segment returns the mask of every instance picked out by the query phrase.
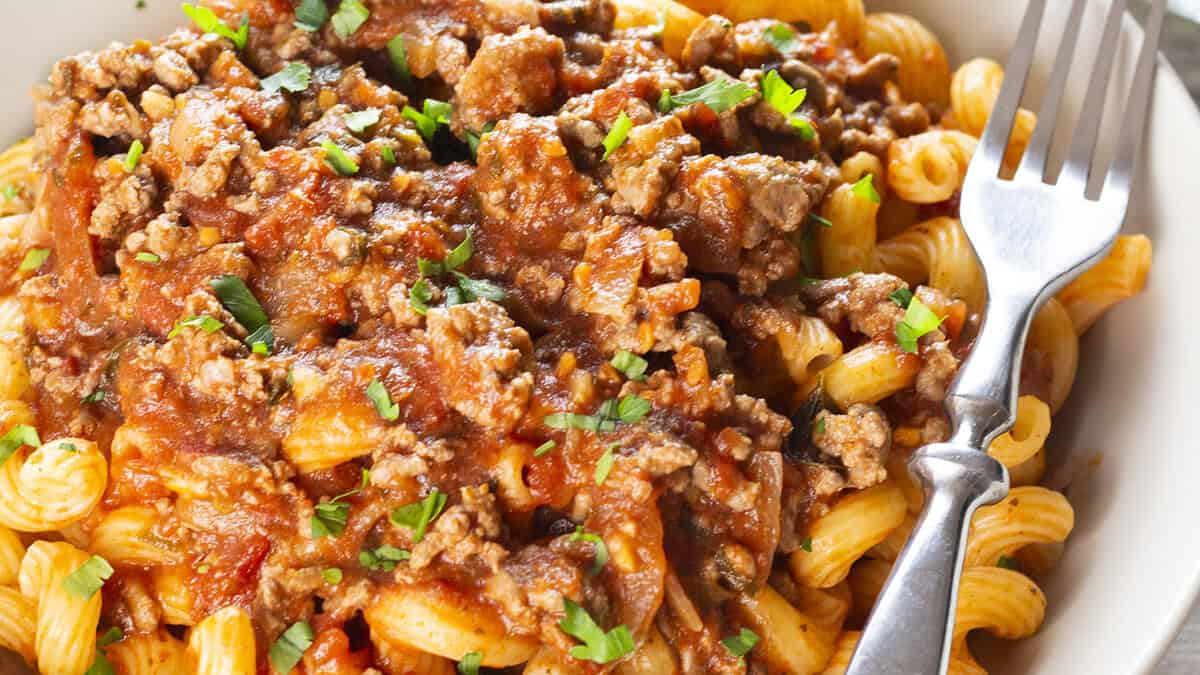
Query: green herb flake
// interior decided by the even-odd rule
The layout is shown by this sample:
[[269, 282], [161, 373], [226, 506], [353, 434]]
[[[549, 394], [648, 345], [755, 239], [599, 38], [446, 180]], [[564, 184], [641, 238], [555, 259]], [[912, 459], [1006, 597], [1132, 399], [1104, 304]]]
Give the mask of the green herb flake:
[[482, 652], [467, 652], [457, 664], [457, 670], [460, 675], [479, 675], [479, 670], [482, 664], [483, 656]]
[[925, 335], [936, 330], [940, 327], [942, 320], [918, 298], [913, 297], [910, 301], [903, 320], [897, 324], [895, 331], [898, 345], [907, 353], [917, 353], [917, 341]]
[[195, 327], [200, 329], [209, 334], [219, 331], [224, 327], [223, 323], [212, 317], [207, 315], [202, 315], [198, 316], [190, 316], [176, 323], [172, 329], [167, 335], [167, 340], [172, 339], [181, 333], [182, 329], [186, 327]]
[[1021, 571], [1018, 563], [1014, 558], [1007, 555], [1000, 555], [995, 566], [1002, 568], [1015, 571]]
[[328, 10], [324, 0], [302, 0], [295, 12], [294, 26], [310, 32], [315, 32], [319, 30], [329, 17]]
[[135, 254], [135, 261], [153, 264], [161, 262], [160, 256], [150, 252], [142, 251]]
[[103, 389], [97, 388], [81, 399], [81, 404], [88, 404], [101, 402], [105, 400], [106, 396], [106, 392]]
[[453, 275], [457, 281], [457, 285], [468, 301], [474, 301], [480, 299], [486, 299], [495, 302], [502, 302], [506, 296], [503, 290], [489, 281], [473, 279], [460, 272], [454, 271]]
[[912, 292], [907, 288], [900, 288], [890, 293], [888, 296], [896, 305], [903, 309], [907, 309], [909, 306], [914, 296]]
[[411, 556], [410, 552], [390, 545], [383, 545], [374, 549], [368, 549], [360, 552], [358, 558], [360, 564], [369, 570], [391, 572], [396, 568], [398, 562], [409, 560]]
[[461, 243], [449, 252], [444, 261], [444, 268], [451, 271], [458, 269], [468, 262], [473, 255], [474, 251], [473, 236], [472, 232], [468, 231], [467, 235]]
[[114, 626], [109, 628], [106, 632], [97, 638], [97, 647], [105, 647], [120, 641], [124, 638], [124, 632], [118, 627]]
[[331, 140], [326, 140], [322, 142], [321, 146], [325, 152], [325, 157], [324, 161], [340, 176], [351, 176], [356, 174], [359, 170], [359, 165], [339, 146]]
[[290, 62], [274, 74], [261, 80], [260, 85], [261, 89], [268, 92], [275, 93], [282, 89], [294, 93], [304, 92], [310, 86], [312, 74], [309, 66], [302, 62]]
[[312, 628], [307, 622], [302, 621], [293, 624], [279, 636], [269, 649], [269, 658], [274, 668], [278, 673], [287, 674], [299, 663], [304, 653], [312, 644], [314, 640], [314, 632]]
[[650, 402], [643, 398], [637, 395], [631, 394], [623, 397], [618, 404], [617, 415], [620, 421], [626, 424], [635, 424], [651, 411], [652, 407]]
[[864, 176], [852, 186], [852, 192], [856, 197], [870, 201], [876, 204], [881, 204], [881, 198], [873, 183], [873, 174], [868, 173]]
[[811, 537], [807, 537], [802, 540], [800, 544], [800, 548], [806, 552], [812, 553], [813, 549]]
[[211, 570], [211, 566], [206, 563], [202, 563], [196, 567], [196, 572], [202, 575], [207, 574]]
[[564, 596], [564, 616], [559, 623], [560, 628], [567, 634], [579, 640], [584, 644], [574, 646], [570, 651], [571, 657], [582, 660], [588, 660], [601, 664], [611, 663], [634, 651], [635, 646], [631, 633], [625, 625], [620, 625], [606, 633], [595, 622], [584, 608]]
[[136, 0], [135, 5], [135, 9], [142, 10], [140, 9], [145, 9], [147, 5], [146, 0]]
[[604, 541], [600, 536], [595, 534], [586, 532], [582, 526], [577, 526], [575, 531], [570, 537], [570, 541], [585, 541], [593, 544], [594, 548], [594, 559], [593, 566], [591, 570], [592, 575], [599, 574], [610, 559], [608, 550]]
[[0, 439], [0, 467], [18, 449], [23, 445], [35, 448], [40, 447], [41, 443], [35, 427], [23, 424], [16, 424]]
[[549, 453], [556, 447], [557, 443], [553, 440], [549, 440], [537, 447], [532, 455], [536, 458], [541, 457]]
[[613, 466], [615, 458], [614, 451], [617, 445], [616, 443], [608, 447], [598, 460], [596, 464], [594, 479], [597, 486], [602, 485], [607, 479]]
[[378, 412], [380, 416], [389, 421], [394, 421], [398, 419], [399, 415], [399, 408], [398, 404], [394, 403], [387, 389], [378, 378], [374, 378], [369, 384], [366, 389], [366, 395]]
[[310, 532], [313, 539], [324, 537], [338, 537], [344, 532], [348, 519], [350, 507], [349, 503], [334, 501], [320, 503], [315, 505], [313, 514], [310, 518]]
[[412, 80], [412, 75], [408, 64], [406, 47], [403, 35], [399, 34], [389, 40], [387, 44], [387, 49], [393, 70], [405, 85], [411, 84]]
[[390, 165], [395, 165], [397, 162], [393, 148], [389, 145], [383, 145], [380, 151], [380, 155], [385, 162]]
[[782, 22], [773, 25], [764, 30], [763, 35], [765, 41], [781, 54], [791, 54], [796, 52], [803, 47], [803, 43], [797, 39], [796, 34], [792, 27]]
[[5, 201], [11, 202], [19, 196], [19, 190], [18, 186], [12, 183], [7, 183], [0, 191], [0, 195], [2, 195]]
[[338, 8], [332, 17], [331, 21], [335, 32], [340, 38], [345, 39], [356, 32], [366, 21], [370, 15], [370, 11], [363, 4], [360, 0], [342, 0]]
[[94, 660], [87, 670], [82, 675], [116, 675], [115, 669], [102, 651], [98, 649], [96, 649]]
[[643, 358], [626, 350], [618, 350], [610, 361], [610, 365], [615, 369], [624, 374], [626, 378], [636, 381], [644, 381], [646, 371], [648, 367], [648, 362]]
[[78, 453], [78, 448], [73, 443], [67, 442], [61, 442], [59, 445], [60, 448], [68, 452], [74, 453]]
[[415, 545], [423, 540], [428, 525], [443, 511], [447, 501], [447, 495], [440, 492], [435, 488], [431, 493], [421, 500], [406, 505], [393, 510], [390, 515], [390, 520], [394, 524], [410, 528], [413, 532], [412, 540]]
[[618, 148], [625, 143], [629, 133], [633, 126], [633, 122], [625, 112], [621, 111], [610, 130], [603, 140], [603, 145], [605, 149], [602, 160], [608, 160], [612, 153]]
[[493, 131], [496, 125], [495, 122], [488, 121], [478, 133], [467, 130], [466, 133], [468, 148], [473, 159], [477, 159], [479, 145], [483, 138]]
[[825, 433], [826, 429], [826, 417], [822, 416], [815, 423], [813, 427], [813, 431], [814, 435], [821, 435]]
[[806, 99], [807, 89], [795, 89], [774, 70], [770, 70], [762, 79], [761, 83], [763, 98], [771, 107], [786, 117], [792, 115]]
[[140, 140], [134, 140], [126, 154], [123, 164], [123, 168], [126, 173], [133, 173], [137, 167], [144, 150], [144, 146]]
[[426, 280], [423, 278], [417, 280], [411, 288], [409, 293], [410, 305], [417, 313], [423, 316], [426, 315], [429, 308], [428, 304], [432, 298], [432, 289]]
[[231, 40], [238, 50], [244, 49], [248, 38], [249, 24], [249, 14], [243, 14], [237, 31], [235, 31], [222, 22], [211, 8], [200, 6], [195, 6], [189, 3], [183, 3], [182, 8], [183, 12], [192, 20], [201, 31], [217, 35]]
[[342, 582], [344, 576], [343, 572], [340, 568], [333, 567], [327, 568], [321, 572], [323, 580], [332, 585], [336, 585]]
[[814, 212], [809, 212], [808, 216], [810, 220], [823, 227], [829, 228], [833, 227], [833, 223], [827, 219]]
[[664, 91], [659, 103], [660, 111], [667, 112], [676, 108], [699, 103], [705, 105], [717, 115], [734, 107], [740, 103], [754, 96], [756, 90], [747, 83], [722, 75], [704, 85], [677, 95]]
[[111, 577], [114, 571], [110, 564], [103, 558], [93, 554], [83, 565], [66, 577], [63, 581], [63, 586], [73, 595], [86, 600], [94, 596], [100, 589], [106, 580]]
[[373, 108], [346, 114], [344, 118], [346, 125], [352, 132], [360, 134], [364, 132], [370, 127], [376, 125], [380, 119], [380, 113], [379, 109]]
[[745, 656], [760, 640], [759, 636], [749, 629], [742, 628], [738, 635], [728, 637], [721, 640], [722, 645], [733, 655], [740, 658]]
[[[269, 320], [261, 304], [240, 277], [227, 274], [210, 281], [210, 285], [222, 305], [249, 333], [254, 334], [265, 326], [269, 326]], [[252, 340], [248, 337], [247, 342], [253, 344]], [[263, 341], [260, 334], [259, 342]]]
[[51, 252], [51, 248], [36, 248], [28, 251], [17, 269], [22, 272], [34, 271], [40, 268], [47, 260]]
[[440, 125], [448, 126], [451, 120], [452, 106], [448, 103], [427, 97], [423, 102], [421, 112], [407, 104], [402, 111], [402, 116], [414, 122], [420, 135], [428, 143], [432, 142]]

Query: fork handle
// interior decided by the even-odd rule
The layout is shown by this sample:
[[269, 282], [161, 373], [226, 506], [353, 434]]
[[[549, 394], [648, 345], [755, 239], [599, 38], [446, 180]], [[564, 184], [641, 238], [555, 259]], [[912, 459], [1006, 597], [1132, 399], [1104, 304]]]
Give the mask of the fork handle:
[[907, 544], [898, 559], [877, 601], [845, 675], [935, 675], [945, 672], [950, 657], [957, 591], [971, 517], [978, 507], [1001, 499], [1008, 490], [1008, 475], [1004, 466], [978, 449], [951, 443], [929, 445], [917, 451], [909, 462], [910, 470], [924, 483], [925, 507]]

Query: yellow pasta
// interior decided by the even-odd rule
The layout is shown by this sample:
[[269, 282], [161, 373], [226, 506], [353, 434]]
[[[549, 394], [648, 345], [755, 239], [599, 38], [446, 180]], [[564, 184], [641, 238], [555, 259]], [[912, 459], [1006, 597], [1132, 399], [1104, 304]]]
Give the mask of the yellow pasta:
[[107, 463], [94, 442], [78, 438], [61, 438], [47, 443], [30, 453], [27, 448], [12, 455], [0, 468], [0, 524], [22, 532], [44, 532], [59, 529], [84, 517], [94, 508], [103, 494], [107, 479]]
[[138, 506], [128, 506], [116, 510], [106, 515], [92, 533], [92, 550], [109, 561], [148, 566], [177, 563], [181, 558], [151, 531], [158, 519], [158, 513], [152, 507]]
[[19, 575], [20, 592], [33, 603], [36, 611], [36, 626], [35, 649], [39, 668], [45, 675], [81, 675], [89, 668], [95, 657], [96, 633], [101, 607], [101, 595], [97, 592], [86, 598], [71, 589], [63, 582], [90, 560], [88, 554], [66, 543], [37, 541], [30, 546], [22, 562]]
[[1029, 459], [1009, 469], [1010, 485], [1015, 486], [1034, 485], [1041, 481], [1045, 473], [1046, 465], [1044, 448], [1037, 452]]
[[891, 572], [893, 561], [865, 558], [855, 562], [847, 579], [852, 595], [852, 619], [859, 624], [865, 621], [874, 605], [878, 596]]
[[164, 631], [159, 631], [152, 634], [135, 635], [129, 636], [105, 649], [106, 657], [118, 675], [191, 675], [187, 660], [185, 644]]
[[526, 664], [522, 671], [523, 675], [569, 675], [575, 671], [558, 650], [550, 647], [543, 647]]
[[17, 584], [20, 565], [25, 552], [25, 548], [17, 534], [6, 527], [0, 525], [0, 586], [11, 586]]
[[1032, 635], [1044, 620], [1046, 597], [1033, 581], [1018, 572], [994, 566], [967, 567], [963, 572], [959, 592], [954, 633], [956, 641], [962, 639], [971, 630], [984, 629], [996, 636], [1005, 639], [1019, 639]]
[[915, 527], [917, 516], [910, 511], [905, 517], [902, 523], [889, 533], [887, 537], [870, 549], [868, 555], [873, 558], [884, 561], [893, 562], [897, 559]]
[[1001, 556], [1011, 556], [1013, 552], [1026, 545], [1034, 543], [1054, 543], [1064, 541], [1074, 526], [1074, 513], [1069, 503], [1061, 493], [1038, 486], [1015, 487], [1000, 503], [980, 508], [973, 517], [965, 560], [967, 566], [996, 565]]
[[1120, 235], [1108, 256], [1060, 291], [1057, 297], [1066, 310], [1078, 335], [1082, 335], [1112, 306], [1141, 292], [1145, 285], [1152, 258], [1152, 245], [1149, 239], [1143, 235]]
[[805, 315], [793, 315], [775, 334], [782, 358], [789, 374], [796, 383], [803, 383], [843, 353], [842, 343], [830, 327], [821, 318]]
[[620, 662], [614, 670], [614, 675], [677, 675], [681, 672], [676, 654], [657, 628], [652, 626], [645, 639], [629, 657]]
[[6, 648], [18, 654], [30, 665], [35, 664], [36, 656], [34, 639], [37, 631], [36, 611], [34, 603], [11, 586], [0, 586], [0, 647]]
[[899, 347], [882, 343], [872, 342], [856, 348], [836, 359], [819, 374], [826, 394], [838, 407], [844, 410], [856, 403], [874, 403], [911, 386], [920, 367], [919, 359], [903, 352]]
[[1035, 396], [1025, 395], [1018, 399], [1015, 423], [1011, 429], [995, 439], [988, 449], [988, 454], [1006, 466], [1010, 470], [1034, 457], [1043, 446], [1049, 434], [1051, 426], [1051, 415], [1049, 407]]
[[[855, 631], [845, 631], [837, 640], [834, 651], [825, 669], [821, 671], [819, 675], [844, 675], [849, 665], [850, 660], [861, 636], [861, 632]], [[970, 658], [965, 649], [957, 649], [952, 652], [947, 675], [986, 675], [987, 671], [980, 667]]]
[[[999, 93], [1004, 75], [1003, 67], [992, 59], [976, 58], [962, 65], [955, 71], [951, 84], [951, 105], [955, 119], [963, 131], [977, 137], [981, 136]], [[1006, 153], [1004, 164], [1009, 171], [1015, 170], [1031, 137], [1037, 121], [1035, 114], [1020, 108]]]
[[705, 17], [682, 4], [669, 0], [619, 0], [616, 4], [615, 28], [621, 29], [642, 26], [654, 26], [663, 21], [663, 49], [674, 58], [679, 58], [688, 37]]
[[241, 609], [230, 606], [211, 614], [192, 629], [188, 635], [186, 651], [189, 668], [194, 675], [253, 675], [257, 672], [255, 663], [256, 647], [254, 632], [250, 617]]
[[1055, 542], [1053, 543], [1036, 543], [1025, 546], [1015, 552], [1013, 556], [1023, 572], [1032, 577], [1040, 577], [1050, 572], [1060, 561], [1065, 551], [1065, 542]]
[[874, 252], [876, 240], [876, 218], [880, 205], [855, 194], [850, 184], [844, 184], [837, 187], [827, 198], [821, 210], [821, 215], [832, 225], [816, 228], [816, 246], [821, 264], [821, 274], [826, 277], [845, 276], [857, 271], [869, 272], [874, 271]]
[[982, 310], [986, 297], [986, 286], [983, 275], [965, 232], [957, 218], [939, 217], [915, 225], [899, 235], [879, 243], [876, 249], [879, 270], [898, 276], [913, 286], [924, 284], [942, 291], [953, 298], [962, 299], [973, 310]]
[[286, 457], [304, 473], [331, 468], [356, 458], [369, 454], [383, 442], [383, 430], [365, 410], [345, 409], [335, 405], [318, 404], [303, 407], [283, 441], [283, 451]]
[[830, 24], [836, 22], [843, 42], [851, 46], [857, 45], [861, 37], [865, 18], [863, 0], [683, 0], [685, 4], [703, 14], [720, 14], [737, 22], [760, 18], [772, 18], [789, 22], [805, 23], [814, 30], [823, 30]]
[[30, 388], [30, 375], [25, 362], [23, 351], [14, 345], [4, 341], [0, 341], [0, 400], [19, 400], [25, 397]]
[[36, 195], [35, 191], [37, 174], [30, 168], [35, 151], [35, 143], [30, 139], [26, 139], [0, 152], [0, 190], [5, 190], [5, 196], [0, 197], [0, 216], [30, 212]]
[[833, 645], [817, 627], [817, 621], [790, 604], [777, 592], [769, 586], [765, 586], [753, 595], [739, 595], [734, 601], [733, 613], [761, 638], [755, 649], [755, 659], [765, 663], [770, 672], [807, 674], [819, 672], [824, 666], [832, 652]]
[[153, 579], [153, 592], [161, 608], [164, 623], [174, 625], [191, 626], [195, 625], [196, 620], [193, 614], [193, 598], [192, 593], [186, 582], [185, 572], [178, 566], [155, 568]]
[[931, 204], [947, 201], [961, 188], [970, 162], [978, 144], [977, 139], [962, 132], [956, 131], [935, 130], [894, 141], [888, 148], [888, 185], [897, 196], [910, 202], [922, 204]]
[[793, 577], [803, 585], [816, 588], [826, 588], [841, 582], [848, 574], [852, 564], [868, 550], [883, 540], [904, 521], [907, 511], [907, 503], [901, 490], [892, 482], [886, 481], [881, 484], [843, 497], [827, 512], [812, 523], [808, 531], [811, 542], [811, 551], [801, 549], [790, 555], [789, 564]]
[[1036, 314], [1032, 323], [1027, 342], [1026, 359], [1034, 358], [1040, 360], [1038, 366], [1048, 374], [1048, 403], [1052, 413], [1057, 412], [1065, 402], [1074, 383], [1078, 364], [1079, 347], [1077, 335], [1069, 314], [1057, 299], [1051, 298]]
[[457, 670], [453, 661], [436, 655], [406, 646], [385, 641], [378, 641], [373, 643], [376, 650], [390, 663], [395, 664], [406, 675], [455, 675]]
[[881, 53], [891, 54], [901, 59], [898, 80], [901, 92], [906, 100], [945, 107], [949, 103], [950, 69], [948, 58], [938, 38], [917, 19], [908, 15], [892, 13], [873, 13], [866, 16], [862, 43], [859, 48], [860, 55], [866, 59]]

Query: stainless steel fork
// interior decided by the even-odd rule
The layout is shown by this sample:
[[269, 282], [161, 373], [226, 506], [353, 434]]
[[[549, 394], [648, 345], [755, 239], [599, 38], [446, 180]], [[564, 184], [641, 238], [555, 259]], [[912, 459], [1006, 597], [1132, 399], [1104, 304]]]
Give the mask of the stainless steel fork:
[[944, 403], [954, 427], [949, 442], [926, 446], [915, 452], [908, 466], [924, 485], [926, 506], [878, 599], [853, 656], [846, 675], [933, 675], [946, 673], [950, 657], [958, 585], [971, 515], [982, 505], [998, 502], [1008, 491], [1008, 471], [984, 452], [992, 440], [1014, 424], [1020, 363], [1032, 317], [1043, 302], [1108, 252], [1125, 218], [1152, 91], [1166, 0], [1154, 0], [1131, 90], [1125, 104], [1121, 138], [1106, 176], [1095, 155], [1126, 0], [1113, 0], [1078, 122], [1062, 172], [1053, 172], [1048, 163], [1057, 118], [1087, 0], [1074, 0], [1034, 133], [1013, 180], [1000, 178], [1001, 166], [1030, 71], [1047, 0], [1030, 0], [1002, 87], [966, 179], [961, 198], [961, 221], [985, 273], [989, 295], [982, 328]]

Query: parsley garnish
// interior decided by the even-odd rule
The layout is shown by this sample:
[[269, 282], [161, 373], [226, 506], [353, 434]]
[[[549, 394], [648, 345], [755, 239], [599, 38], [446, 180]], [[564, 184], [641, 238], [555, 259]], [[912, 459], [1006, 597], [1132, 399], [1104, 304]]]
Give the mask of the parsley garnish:
[[151, 263], [151, 264], [160, 262], [161, 260], [160, 256], [150, 252], [143, 251], [137, 253], [135, 256], [135, 260], [140, 262]]
[[343, 571], [339, 568], [334, 567], [328, 568], [322, 571], [322, 578], [328, 583], [334, 585], [341, 583], [344, 577]]
[[463, 655], [456, 668], [461, 675], [479, 675], [479, 669], [482, 664], [483, 654], [479, 652], [469, 652]]
[[126, 173], [133, 173], [137, 166], [144, 150], [144, 146], [140, 140], [134, 140], [131, 145], [127, 153], [123, 164], [123, 168]]
[[218, 331], [225, 327], [223, 323], [212, 317], [207, 315], [202, 315], [198, 316], [190, 316], [176, 323], [172, 329], [167, 335], [167, 340], [172, 339], [176, 336], [186, 327], [196, 327], [210, 334]]
[[110, 564], [103, 558], [93, 554], [83, 565], [66, 577], [63, 581], [63, 586], [72, 594], [85, 600], [89, 599], [98, 592], [106, 580], [111, 577], [114, 571]]
[[876, 204], [881, 204], [881, 198], [873, 184], [873, 174], [868, 173], [864, 176], [852, 186], [852, 191], [854, 195], [860, 198], [868, 200]]
[[1013, 558], [1007, 555], [1000, 555], [995, 566], [1002, 568], [1015, 571], [1020, 571], [1017, 561]]
[[813, 431], [814, 435], [820, 435], [825, 433], [826, 427], [826, 417], [822, 417], [817, 420], [813, 427]]
[[102, 650], [102, 648], [110, 645], [123, 639], [124, 635], [120, 628], [114, 626], [97, 638], [95, 658], [93, 662], [84, 675], [115, 675], [115, 671], [113, 667]]
[[811, 537], [807, 537], [802, 540], [800, 544], [800, 548], [806, 552], [812, 552], [812, 541]]
[[328, 18], [328, 10], [324, 0], [301, 0], [300, 5], [296, 8], [294, 26], [310, 32], [317, 32]]
[[350, 504], [341, 500], [358, 493], [365, 489], [369, 484], [369, 472], [363, 469], [360, 484], [355, 488], [335, 496], [327, 502], [319, 503], [314, 506], [314, 513], [310, 518], [310, 524], [311, 538], [316, 539], [322, 537], [336, 537], [341, 535], [348, 520]]
[[[490, 282], [471, 278], [455, 270], [468, 262], [474, 251], [472, 236], [469, 231], [467, 237], [446, 256], [441, 263], [423, 258], [418, 259], [418, 268], [423, 276], [435, 278], [450, 274], [458, 286], [446, 289], [447, 305], [454, 305], [477, 300], [482, 298], [497, 302], [503, 301], [505, 297], [504, 291]], [[422, 278], [416, 284], [424, 284], [420, 298], [414, 299], [411, 291], [409, 300], [414, 300], [414, 306], [421, 314], [425, 313], [422, 309], [427, 310], [429, 300], [432, 296], [432, 292]], [[420, 309], [415, 301], [420, 300]]]
[[391, 512], [390, 519], [393, 524], [407, 527], [414, 530], [412, 540], [414, 544], [421, 542], [431, 521], [437, 517], [443, 510], [447, 501], [447, 494], [439, 492], [436, 488], [422, 500], [397, 508]]
[[790, 125], [799, 130], [801, 137], [805, 140], [810, 140], [815, 137], [815, 132], [809, 121], [801, 117], [793, 116], [794, 111], [805, 101], [807, 94], [807, 89], [795, 89], [774, 70], [770, 70], [762, 79], [761, 85], [764, 100], [773, 108], [785, 117]]
[[344, 119], [348, 128], [355, 133], [363, 133], [370, 127], [378, 123], [380, 118], [380, 111], [375, 108], [371, 108], [364, 110], [351, 113], [345, 115]]
[[448, 103], [427, 97], [423, 102], [421, 112], [406, 104], [402, 111], [402, 116], [413, 121], [422, 137], [427, 143], [433, 141], [439, 125], [449, 125], [451, 121], [452, 106]]
[[283, 89], [293, 93], [304, 92], [311, 84], [311, 68], [304, 62], [290, 62], [274, 74], [261, 80], [260, 85], [262, 90], [273, 93]]
[[635, 394], [631, 394], [623, 397], [618, 404], [617, 415], [620, 421], [627, 424], [635, 424], [651, 411], [652, 407], [649, 401]]
[[814, 212], [809, 211], [808, 217], [820, 226], [829, 228], [833, 227], [833, 223], [827, 219]]
[[668, 112], [676, 108], [698, 103], [704, 104], [718, 115], [752, 97], [755, 92], [754, 88], [744, 82], [725, 76], [720, 76], [710, 82], [694, 89], [675, 95], [665, 89], [659, 102], [659, 111]]
[[353, 159], [348, 156], [342, 148], [330, 140], [324, 140], [321, 145], [325, 152], [325, 162], [338, 174], [342, 176], [351, 176], [355, 174], [359, 171], [359, 166]]
[[67, 442], [63, 442], [59, 444], [60, 448], [69, 452], [76, 453], [78, 452], [78, 448], [72, 443]]
[[552, 440], [549, 440], [537, 447], [532, 455], [536, 458], [543, 456], [553, 450], [556, 446], [556, 441]]
[[738, 635], [725, 638], [721, 640], [721, 644], [725, 646], [730, 653], [740, 658], [745, 656], [760, 640], [759, 636], [749, 629], [742, 628]]
[[630, 380], [641, 381], [645, 380], [645, 373], [648, 367], [648, 362], [643, 358], [626, 350], [618, 350], [610, 361], [610, 365], [623, 374]]
[[606, 432], [615, 430], [617, 421], [632, 424], [641, 420], [651, 409], [651, 404], [636, 394], [631, 394], [624, 397], [619, 401], [612, 399], [605, 401], [595, 415], [584, 415], [576, 413], [554, 413], [543, 417], [543, 423], [552, 428], [559, 429], [575, 428], [586, 430]]
[[428, 304], [432, 298], [432, 291], [426, 279], [422, 278], [415, 281], [409, 292], [410, 306], [420, 315], [426, 315], [429, 308]]
[[407, 60], [407, 53], [404, 39], [402, 34], [398, 34], [389, 40], [387, 44], [387, 49], [393, 70], [405, 85], [411, 84], [412, 80], [412, 75]]
[[268, 353], [273, 345], [273, 333], [267, 316], [261, 305], [242, 279], [233, 275], [225, 275], [210, 281], [210, 284], [221, 303], [250, 334], [245, 341], [255, 353]]
[[786, 24], [781, 22], [773, 25], [764, 30], [763, 35], [765, 41], [781, 54], [787, 54], [792, 53], [800, 49], [803, 45], [796, 37], [795, 31], [791, 27]]
[[18, 270], [24, 272], [38, 270], [46, 261], [51, 253], [51, 248], [35, 248], [27, 252], [19, 266]]
[[504, 291], [490, 282], [485, 280], [473, 279], [460, 272], [452, 272], [458, 283], [458, 287], [469, 302], [482, 298], [496, 302], [502, 302], [505, 298]]
[[604, 664], [612, 662], [634, 651], [634, 643], [631, 633], [625, 625], [620, 625], [605, 633], [581, 606], [564, 596], [564, 617], [559, 623], [560, 628], [569, 635], [585, 643], [571, 648], [570, 655], [574, 658]]
[[398, 562], [409, 560], [411, 555], [408, 551], [389, 545], [383, 545], [374, 549], [369, 549], [361, 551], [358, 558], [360, 564], [370, 570], [390, 572], [394, 570]]
[[387, 164], [391, 165], [395, 165], [397, 162], [394, 151], [390, 145], [383, 145], [380, 151], [380, 155]]
[[19, 194], [19, 189], [14, 183], [5, 184], [1, 192], [0, 193], [6, 201], [11, 201], [17, 198]]
[[597, 486], [602, 485], [606, 480], [613, 466], [614, 460], [614, 450], [618, 444], [610, 444], [598, 460], [595, 468], [594, 479]]
[[182, 10], [203, 32], [214, 34], [231, 40], [238, 50], [244, 49], [248, 38], [249, 22], [249, 14], [243, 14], [237, 32], [224, 24], [210, 8], [201, 6], [195, 6], [188, 3], [183, 3]]
[[340, 38], [345, 39], [357, 31], [370, 15], [369, 11], [360, 0], [342, 0], [337, 10], [332, 17], [332, 24], [335, 32]]
[[101, 402], [105, 400], [106, 396], [106, 392], [103, 389], [97, 388], [96, 389], [81, 399], [81, 404], [87, 404]]
[[917, 353], [917, 341], [923, 336], [939, 328], [943, 321], [918, 298], [913, 297], [909, 304], [903, 320], [897, 324], [895, 331], [897, 342], [904, 351], [910, 353]]
[[890, 293], [888, 296], [896, 305], [903, 309], [907, 309], [909, 306], [914, 296], [912, 292], [907, 288], [900, 288]]
[[438, 277], [443, 275], [447, 272], [456, 270], [470, 260], [474, 252], [473, 235], [469, 230], [464, 240], [447, 254], [441, 263], [422, 258], [418, 258], [418, 268], [422, 275], [429, 277]]
[[592, 543], [594, 547], [594, 560], [591, 574], [595, 575], [600, 573], [609, 560], [609, 554], [604, 541], [601, 537], [595, 534], [586, 532], [580, 524], [570, 538], [571, 541], [584, 541]]
[[388, 391], [378, 378], [374, 378], [369, 384], [366, 389], [366, 395], [378, 412], [380, 416], [389, 421], [395, 421], [399, 416], [399, 408], [398, 404], [394, 403]]
[[483, 137], [484, 137], [493, 131], [496, 125], [495, 122], [488, 121], [483, 127], [478, 134], [468, 130], [466, 132], [468, 148], [473, 159], [477, 159], [478, 151], [478, 147]]
[[124, 635], [122, 630], [118, 627], [114, 626], [109, 629], [97, 639], [97, 647], [105, 647], [115, 643], [123, 639]]
[[615, 150], [621, 146], [626, 141], [629, 132], [633, 126], [633, 122], [624, 111], [621, 111], [610, 130], [603, 140], [603, 145], [605, 149], [602, 160], [607, 160]]
[[0, 465], [3, 465], [14, 452], [24, 444], [37, 449], [41, 444], [36, 428], [23, 424], [16, 424], [0, 439]]
[[274, 668], [279, 673], [289, 673], [300, 661], [304, 652], [311, 646], [314, 640], [314, 632], [312, 628], [307, 622], [301, 621], [294, 624], [284, 631], [269, 649], [269, 657]]

